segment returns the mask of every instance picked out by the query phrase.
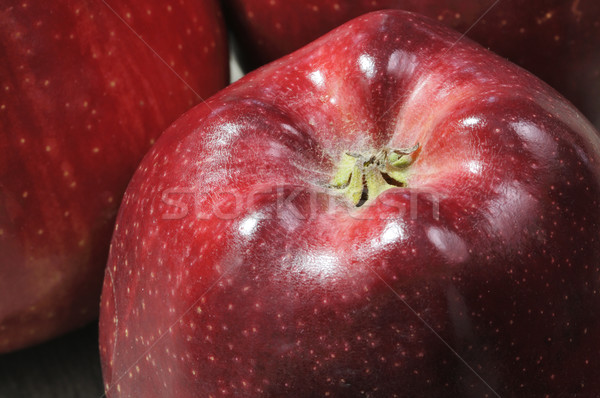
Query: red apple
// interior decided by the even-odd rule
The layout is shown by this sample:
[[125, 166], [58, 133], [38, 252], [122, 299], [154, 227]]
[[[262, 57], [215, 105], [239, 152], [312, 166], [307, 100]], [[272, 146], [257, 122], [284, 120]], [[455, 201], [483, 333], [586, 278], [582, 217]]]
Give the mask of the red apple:
[[324, 0], [316, 1], [294, 0], [221, 0], [230, 11], [232, 22], [231, 26], [237, 30], [247, 67], [253, 67], [275, 59], [304, 45], [344, 22], [369, 11], [392, 8], [418, 12], [438, 20], [451, 27], [463, 32], [480, 43], [532, 72], [560, 91], [600, 128], [600, 40], [600, 3], [596, 0], [500, 0]]
[[211, 0], [168, 3], [153, 0], [112, 2], [79, 0], [25, 1], [5, 3], [0, 12], [0, 209], [0, 352], [12, 350], [44, 340], [88, 322], [97, 316], [99, 298], [110, 239], [119, 203], [128, 181], [144, 154], [163, 130], [187, 109], [224, 86], [228, 80], [226, 37], [218, 4]]
[[590, 123], [561, 96], [532, 75], [428, 18], [400, 11], [388, 11], [361, 16], [293, 54], [252, 73], [181, 117], [165, 132], [140, 165], [125, 194], [113, 238], [101, 304], [100, 345], [106, 391], [109, 397], [321, 397], [594, 396], [600, 394], [600, 295], [600, 138]]

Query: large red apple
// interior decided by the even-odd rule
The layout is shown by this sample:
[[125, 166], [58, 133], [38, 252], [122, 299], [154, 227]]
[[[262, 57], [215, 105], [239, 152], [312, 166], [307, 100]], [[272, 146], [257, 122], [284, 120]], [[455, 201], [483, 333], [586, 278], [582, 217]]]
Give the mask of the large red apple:
[[600, 128], [600, 2], [596, 0], [414, 0], [324, 0], [316, 1], [294, 0], [222, 0], [230, 11], [232, 22], [231, 26], [237, 31], [247, 66], [253, 67], [278, 58], [297, 49], [344, 22], [365, 12], [390, 8], [401, 9], [422, 13], [460, 31], [501, 55], [531, 71], [560, 91]]
[[554, 90], [526, 72], [450, 30], [416, 14], [390, 10], [360, 17], [291, 55], [257, 70], [192, 110], [167, 129], [143, 161], [126, 191], [112, 243], [101, 304], [100, 344], [106, 392], [111, 397], [216, 397], [220, 396], [339, 397], [595, 396], [600, 393], [600, 296], [600, 208], [600, 138], [590, 123]]
[[218, 5], [214, 0], [166, 2], [151, 0], [110, 2], [81, 0], [6, 2], [0, 9], [0, 184], [0, 353], [41, 341], [88, 322], [97, 316], [102, 277], [117, 209], [127, 183], [143, 155], [162, 131], [187, 109], [224, 86], [228, 80], [226, 37]]

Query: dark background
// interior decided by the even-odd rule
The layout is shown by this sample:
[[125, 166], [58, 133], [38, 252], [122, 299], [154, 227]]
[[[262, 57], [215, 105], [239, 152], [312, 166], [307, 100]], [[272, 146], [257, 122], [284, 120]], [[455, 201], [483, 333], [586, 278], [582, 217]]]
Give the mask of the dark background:
[[98, 345], [97, 322], [86, 327], [46, 343], [12, 353], [0, 355], [0, 398], [98, 398], [103, 397], [103, 392]]

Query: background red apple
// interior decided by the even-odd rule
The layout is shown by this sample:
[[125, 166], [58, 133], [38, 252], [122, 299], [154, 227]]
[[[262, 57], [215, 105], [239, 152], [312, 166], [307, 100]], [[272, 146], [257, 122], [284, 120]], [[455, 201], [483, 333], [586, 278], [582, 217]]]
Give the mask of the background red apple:
[[231, 28], [237, 31], [242, 54], [245, 58], [247, 67], [252, 68], [280, 57], [297, 49], [344, 22], [369, 11], [392, 8], [418, 12], [440, 21], [457, 30], [532, 72], [557, 89], [570, 100], [600, 129], [600, 2], [593, 0], [500, 0], [326, 0], [316, 1], [294, 0], [221, 0], [231, 12]]
[[225, 85], [228, 78], [226, 39], [220, 11], [215, 1], [180, 1], [172, 4], [154, 0], [110, 2], [67, 0], [48, 2], [34, 0], [4, 4], [0, 10], [0, 244], [0, 353], [41, 341], [88, 322], [97, 316], [102, 277], [117, 209], [128, 180], [144, 154], [163, 130], [184, 111]]
[[[590, 123], [554, 90], [526, 72], [441, 25], [418, 15], [391, 10], [358, 18], [296, 52], [250, 74], [181, 117], [162, 136], [142, 162], [125, 193], [112, 243], [101, 304], [100, 345], [105, 386], [109, 397], [330, 396], [339, 397], [594, 396], [600, 392], [600, 342], [600, 278], [600, 138]], [[363, 197], [357, 202], [350, 189], [356, 180]]]

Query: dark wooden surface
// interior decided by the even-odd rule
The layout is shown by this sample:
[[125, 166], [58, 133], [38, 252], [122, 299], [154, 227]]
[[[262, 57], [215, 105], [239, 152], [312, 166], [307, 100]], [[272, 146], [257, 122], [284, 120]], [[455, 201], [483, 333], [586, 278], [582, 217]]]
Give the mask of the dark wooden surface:
[[43, 344], [23, 350], [7, 354], [0, 355], [0, 398], [98, 398], [103, 397], [103, 391], [98, 346], [97, 324], [92, 324], [84, 328]]

